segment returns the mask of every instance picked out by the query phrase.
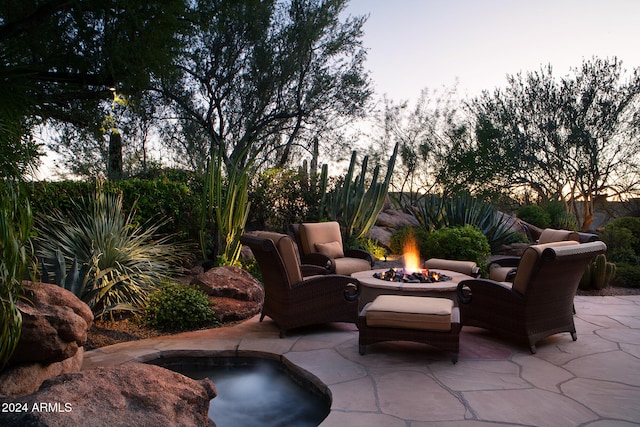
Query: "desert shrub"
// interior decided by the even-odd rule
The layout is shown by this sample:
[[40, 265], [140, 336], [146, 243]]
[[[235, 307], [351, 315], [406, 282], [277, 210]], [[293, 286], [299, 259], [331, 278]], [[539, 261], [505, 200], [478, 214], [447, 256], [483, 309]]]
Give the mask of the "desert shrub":
[[92, 198], [81, 203], [74, 203], [74, 209], [68, 212], [56, 211], [38, 216], [36, 224], [37, 236], [35, 240], [38, 258], [53, 268], [53, 262], [61, 253], [67, 266], [72, 266], [75, 260], [82, 266], [85, 279], [83, 286], [78, 287], [78, 298], [87, 303], [97, 317], [113, 311], [138, 311], [144, 307], [148, 294], [165, 279], [179, 270], [179, 264], [186, 256], [185, 245], [173, 242], [171, 236], [158, 237], [157, 232], [162, 223], [148, 224], [144, 227], [133, 225], [131, 215], [125, 216], [123, 210], [122, 195], [107, 194], [98, 188]]
[[624, 217], [610, 222], [599, 235], [602, 240], [607, 244], [608, 254], [615, 262], [626, 261], [632, 252], [636, 256], [640, 256], [640, 218]]
[[407, 240], [412, 234], [416, 240], [422, 258], [426, 257], [427, 247], [427, 239], [429, 235], [428, 231], [421, 227], [408, 226], [404, 226], [394, 231], [390, 239], [390, 249], [393, 254], [402, 254]]
[[486, 265], [487, 259], [491, 255], [490, 246], [486, 237], [480, 230], [469, 225], [463, 227], [443, 228], [430, 233], [427, 239], [427, 248], [425, 258], [441, 258], [455, 260], [473, 261], [482, 268]]
[[247, 259], [245, 258], [239, 258], [240, 267], [249, 273], [255, 278], [260, 281], [262, 281], [262, 277], [260, 268], [256, 259], [254, 258]]
[[502, 245], [512, 243], [516, 232], [512, 229], [513, 219], [496, 210], [492, 204], [487, 203], [480, 199], [465, 193], [462, 193], [448, 199], [435, 194], [425, 196], [417, 207], [411, 207], [410, 210], [424, 229], [431, 231], [447, 227], [459, 227], [470, 225], [480, 230], [486, 237], [493, 252], [497, 251]]
[[274, 168], [261, 173], [252, 183], [249, 194], [251, 205], [248, 222], [253, 228], [263, 229], [286, 230], [290, 224], [302, 222], [311, 218], [315, 220], [319, 217], [319, 211], [321, 196], [320, 187], [311, 181], [306, 173], [294, 170]]
[[359, 249], [367, 251], [372, 254], [375, 259], [383, 259], [387, 253], [387, 249], [380, 245], [378, 243], [376, 240], [368, 238], [361, 238], [353, 241], [349, 246], [349, 248], [354, 249]]
[[517, 213], [517, 217], [521, 220], [540, 228], [548, 228], [551, 224], [551, 217], [547, 211], [543, 208], [537, 205], [528, 205], [520, 208]]
[[147, 325], [153, 328], [163, 330], [189, 330], [207, 326], [218, 326], [209, 300], [206, 294], [195, 288], [170, 282], [166, 282], [157, 290], [149, 295], [144, 318]]
[[616, 275], [613, 281], [613, 286], [625, 287], [632, 288], [640, 288], [640, 266], [626, 263], [616, 263]]

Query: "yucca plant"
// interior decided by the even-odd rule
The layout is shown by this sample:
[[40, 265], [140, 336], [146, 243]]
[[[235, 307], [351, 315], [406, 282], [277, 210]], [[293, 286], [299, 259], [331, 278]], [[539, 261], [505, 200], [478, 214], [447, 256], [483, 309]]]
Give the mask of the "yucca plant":
[[0, 340], [0, 368], [4, 367], [12, 355], [20, 338], [22, 325], [22, 316], [16, 304], [22, 296], [22, 281], [26, 276], [33, 259], [33, 253], [31, 245], [33, 218], [29, 202], [26, 198], [22, 197], [19, 186], [3, 179], [0, 183]]
[[52, 265], [61, 253], [68, 266], [76, 259], [82, 271], [87, 271], [83, 286], [73, 287], [80, 299], [87, 303], [97, 317], [116, 311], [137, 311], [145, 306], [148, 294], [162, 281], [176, 272], [178, 262], [185, 254], [185, 246], [171, 243], [172, 236], [157, 237], [156, 233], [165, 221], [149, 224], [133, 225], [132, 214], [124, 216], [122, 205], [122, 194], [105, 194], [99, 187], [91, 200], [74, 203], [74, 211], [66, 213], [56, 211], [37, 219], [37, 257]]

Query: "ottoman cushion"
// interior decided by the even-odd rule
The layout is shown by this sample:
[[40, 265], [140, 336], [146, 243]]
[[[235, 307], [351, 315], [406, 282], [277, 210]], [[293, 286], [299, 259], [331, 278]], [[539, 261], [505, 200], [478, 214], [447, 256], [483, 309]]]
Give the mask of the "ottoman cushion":
[[387, 327], [439, 331], [449, 331], [451, 328], [453, 301], [445, 298], [417, 297], [413, 296], [380, 295], [366, 308], [366, 322], [369, 327]]

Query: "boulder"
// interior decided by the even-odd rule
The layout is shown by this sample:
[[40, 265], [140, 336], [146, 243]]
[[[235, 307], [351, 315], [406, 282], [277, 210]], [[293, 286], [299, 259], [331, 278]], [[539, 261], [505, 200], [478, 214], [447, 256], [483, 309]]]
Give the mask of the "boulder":
[[87, 333], [93, 321], [93, 315], [89, 307], [72, 293], [58, 286], [49, 284], [27, 282], [25, 286], [25, 300], [18, 301], [17, 305], [22, 315], [22, 331], [18, 345], [11, 359], [10, 364], [33, 362], [47, 364], [61, 361], [76, 355], [77, 351], [86, 343]]
[[210, 296], [215, 304], [214, 311], [218, 320], [224, 322], [242, 320], [253, 316], [261, 311], [264, 298], [264, 289], [262, 284], [250, 274], [244, 270], [234, 266], [224, 266], [210, 269], [196, 276], [193, 282], [197, 287]]
[[380, 212], [376, 220], [376, 225], [391, 230], [395, 230], [404, 226], [411, 225], [419, 225], [418, 221], [413, 215], [405, 213], [401, 211], [392, 209], [387, 209]]
[[158, 366], [132, 362], [112, 367], [104, 367], [60, 376], [45, 382], [37, 392], [17, 398], [1, 398], [0, 404], [12, 405], [12, 411], [0, 413], [0, 426], [63, 426], [67, 427], [82, 426], [165, 426], [169, 427], [196, 426], [216, 426], [208, 417], [210, 400], [216, 396], [215, 386], [209, 379], [195, 380]]
[[81, 370], [84, 357], [84, 350], [80, 348], [75, 355], [59, 362], [54, 362], [49, 364], [35, 363], [28, 363], [11, 366], [5, 369], [0, 376], [0, 396], [14, 397], [32, 393], [39, 389], [44, 381], [59, 375], [70, 373], [76, 373]]

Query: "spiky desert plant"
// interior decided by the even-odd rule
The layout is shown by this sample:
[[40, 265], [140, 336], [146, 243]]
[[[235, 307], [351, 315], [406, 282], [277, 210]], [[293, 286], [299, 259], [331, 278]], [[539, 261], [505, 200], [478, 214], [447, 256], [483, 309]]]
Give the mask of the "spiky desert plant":
[[16, 305], [17, 301], [22, 297], [22, 280], [26, 277], [29, 267], [32, 262], [32, 250], [31, 243], [33, 219], [29, 201], [22, 196], [18, 185], [3, 179], [0, 183], [0, 370], [12, 356], [20, 337], [22, 325], [22, 316]]
[[[343, 243], [348, 247], [355, 240], [364, 238], [374, 225], [377, 217], [384, 205], [398, 152], [398, 145], [397, 143], [387, 165], [386, 174], [383, 180], [379, 181], [380, 165], [376, 165], [368, 182], [367, 178], [368, 156], [364, 156], [361, 167], [361, 174], [354, 177], [357, 153], [353, 151], [349, 167], [344, 179], [334, 191], [330, 192], [326, 199], [323, 197], [321, 204], [326, 207], [329, 219], [340, 222]], [[323, 168], [323, 184], [326, 185], [326, 174]]]
[[461, 194], [447, 199], [438, 195], [429, 195], [423, 198], [421, 204], [415, 207], [409, 207], [422, 228], [430, 232], [446, 227], [461, 227], [468, 225], [476, 227], [486, 236], [492, 251], [495, 252], [500, 246], [513, 240], [515, 233], [512, 228], [513, 220], [509, 217], [495, 210], [493, 206], [467, 194]]
[[150, 224], [134, 225], [131, 214], [124, 216], [122, 204], [122, 194], [105, 194], [99, 187], [92, 198], [75, 204], [72, 212], [55, 211], [37, 218], [37, 251], [39, 259], [53, 261], [62, 253], [67, 265], [72, 265], [74, 258], [87, 273], [85, 285], [77, 288], [79, 293], [78, 297], [90, 306], [96, 317], [115, 311], [137, 311], [144, 307], [148, 294], [164, 279], [175, 273], [179, 261], [185, 254], [185, 246], [172, 243], [172, 236], [156, 236], [157, 230], [163, 225], [163, 221]]
[[237, 163], [227, 168], [226, 178], [224, 174], [224, 164], [222, 156], [222, 152], [219, 148], [212, 156], [206, 176], [202, 202], [200, 241], [203, 258], [208, 256], [209, 226], [213, 220], [215, 229], [215, 249], [216, 261], [218, 265], [235, 265], [238, 261], [242, 246], [239, 239], [243, 235], [250, 209], [250, 203], [248, 199], [248, 171], [251, 165], [251, 159], [243, 168]]

